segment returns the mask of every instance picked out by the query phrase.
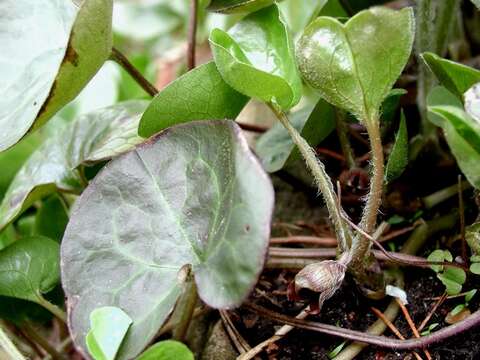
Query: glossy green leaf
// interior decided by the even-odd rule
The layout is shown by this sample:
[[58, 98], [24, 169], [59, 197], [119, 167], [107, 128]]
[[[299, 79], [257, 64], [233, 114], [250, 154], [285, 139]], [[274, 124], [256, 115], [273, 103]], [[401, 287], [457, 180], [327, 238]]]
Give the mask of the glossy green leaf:
[[43, 294], [51, 290], [60, 281], [59, 262], [59, 244], [52, 240], [38, 235], [20, 239], [0, 252], [0, 295], [22, 299], [40, 303]]
[[95, 360], [114, 360], [122, 342], [133, 320], [123, 311], [116, 307], [107, 306], [93, 310], [90, 315], [90, 330], [86, 337], [86, 342], [89, 352]]
[[436, 54], [427, 52], [421, 55], [423, 59], [430, 69], [435, 75], [443, 86], [458, 97], [462, 99], [465, 92], [476, 83], [480, 81], [480, 71], [462, 64], [442, 58]]
[[437, 276], [445, 286], [446, 290], [449, 295], [455, 295], [460, 293], [462, 289], [462, 285], [466, 282], [466, 275], [463, 270], [459, 268], [447, 267], [442, 274], [437, 274]]
[[165, 340], [157, 343], [152, 346], [140, 355], [136, 360], [194, 360], [194, 355], [187, 346], [180, 342], [172, 340]]
[[18, 173], [12, 182], [0, 206], [0, 231], [35, 201], [53, 192], [57, 189], [68, 192], [80, 192], [83, 187], [79, 166], [105, 160], [129, 150], [143, 140], [136, 134], [140, 115], [146, 107], [147, 101], [133, 101], [122, 103], [90, 113], [78, 118], [62, 131], [57, 133], [34, 152]]
[[34, 233], [37, 235], [41, 235], [60, 242], [62, 238], [69, 219], [68, 214], [68, 210], [63, 200], [57, 195], [53, 195], [45, 200], [41, 205], [37, 212], [35, 218]]
[[191, 264], [200, 298], [213, 308], [229, 308], [240, 304], [253, 287], [262, 268], [268, 244], [274, 194], [271, 183], [249, 148], [238, 126], [232, 121], [200, 121], [175, 126], [162, 132], [155, 138], [110, 162], [93, 180], [77, 201], [62, 242], [62, 281], [70, 306], [70, 329], [77, 345], [85, 350], [85, 337], [89, 327], [88, 316], [93, 309], [103, 306], [121, 307], [132, 318], [133, 323], [119, 353], [120, 360], [133, 358], [150, 342], [169, 314], [182, 290], [187, 264]]
[[33, 127], [42, 125], [62, 107], [72, 100], [88, 82], [108, 57], [112, 46], [111, 27], [112, 0], [85, 0], [80, 8], [72, 1], [38, 0], [34, 2], [23, 0], [5, 0], [0, 5], [3, 31], [0, 44], [5, 54], [0, 61], [0, 76], [2, 80], [0, 87], [0, 129], [0, 151], [7, 149], [16, 143]]
[[405, 116], [402, 110], [399, 129], [396, 135], [394, 145], [388, 159], [385, 171], [385, 181], [390, 182], [394, 180], [400, 176], [403, 172], [408, 164], [408, 158], [409, 160], [408, 151], [408, 135]]
[[207, 8], [208, 11], [223, 13], [227, 14], [236, 13], [247, 13], [256, 11], [273, 4], [274, 0], [211, 0]]
[[436, 87], [429, 95], [427, 100], [429, 115], [429, 120], [443, 129], [447, 142], [460, 168], [470, 183], [477, 188], [480, 188], [480, 168], [478, 165], [480, 162], [480, 125], [465, 112], [461, 103], [454, 95], [444, 88]]
[[266, 102], [273, 102], [277, 104], [283, 109], [289, 109], [299, 102], [302, 92], [302, 86], [295, 62], [293, 49], [289, 33], [276, 5], [269, 7], [248, 15], [227, 32], [216, 28], [211, 32], [209, 40], [216, 65], [224, 80], [237, 91], [250, 97], [256, 98]]
[[380, 106], [404, 68], [410, 56], [414, 35], [414, 20], [412, 8], [406, 8], [400, 11], [379, 7], [357, 13], [345, 25], [330, 17], [319, 17], [308, 26], [297, 44], [297, 60], [304, 79], [328, 101], [334, 105], [352, 113], [361, 121], [376, 121], [379, 117]]
[[[291, 123], [312, 146], [318, 145], [323, 140], [335, 129], [335, 112], [332, 106], [321, 98], [316, 105], [309, 104], [296, 111], [289, 114], [288, 116]], [[284, 126], [279, 123], [275, 123], [275, 125], [258, 139], [255, 149], [258, 156], [259, 156], [266, 171], [273, 172], [280, 170], [287, 164], [300, 157], [300, 155]]]
[[234, 90], [223, 80], [214, 63], [210, 62], [190, 71], [174, 81], [159, 93], [151, 102], [141, 119], [138, 131], [141, 136], [148, 137], [170, 126], [195, 120], [222, 119], [235, 119], [247, 102], [248, 98]]
[[[436, 249], [428, 256], [427, 260], [431, 262], [438, 262], [449, 261], [449, 262], [453, 261], [453, 257], [450, 251], [446, 250]], [[431, 269], [438, 273], [444, 269], [443, 265], [430, 265]]]

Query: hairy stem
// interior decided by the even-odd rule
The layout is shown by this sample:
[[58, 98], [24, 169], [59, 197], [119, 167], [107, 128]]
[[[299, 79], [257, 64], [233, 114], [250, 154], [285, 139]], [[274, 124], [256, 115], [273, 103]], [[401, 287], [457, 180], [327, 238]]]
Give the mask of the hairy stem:
[[290, 123], [285, 113], [277, 109], [274, 104], [269, 104], [269, 106], [286, 129], [296, 146], [297, 146], [313, 176], [320, 192], [321, 192], [335, 229], [335, 232], [338, 238], [340, 249], [343, 253], [349, 249], [351, 242], [351, 233], [344, 221], [341, 215], [341, 210], [338, 204], [338, 199], [331, 180], [327, 173], [323, 164], [317, 157], [314, 151], [308, 143]]
[[2, 327], [0, 325], [0, 346], [5, 352], [9, 357], [12, 360], [26, 360], [25, 358], [20, 352], [7, 335]]
[[152, 97], [156, 95], [158, 91], [135, 67], [118, 49], [112, 47], [112, 52], [110, 58], [114, 61], [118, 63], [123, 69], [127, 71], [132, 78]]

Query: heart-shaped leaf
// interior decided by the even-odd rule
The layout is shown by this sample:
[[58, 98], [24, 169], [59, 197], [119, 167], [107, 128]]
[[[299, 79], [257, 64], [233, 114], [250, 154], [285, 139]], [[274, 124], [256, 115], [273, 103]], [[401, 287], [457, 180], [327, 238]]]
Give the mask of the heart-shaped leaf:
[[250, 97], [256, 98], [266, 102], [273, 102], [277, 104], [283, 109], [288, 109], [298, 103], [302, 93], [302, 86], [295, 62], [293, 49], [287, 27], [283, 21], [276, 4], [269, 7], [248, 15], [227, 32], [215, 28], [211, 33], [209, 39], [217, 68], [226, 82], [237, 91]]
[[361, 121], [377, 121], [381, 104], [392, 88], [408, 60], [411, 52], [414, 36], [414, 16], [411, 8], [396, 11], [382, 7], [378, 7], [363, 11], [354, 16], [344, 25], [335, 19], [327, 17], [319, 17], [306, 28], [297, 45], [297, 60], [304, 79], [328, 101], [334, 105], [352, 113]]
[[95, 360], [114, 360], [122, 342], [132, 322], [131, 318], [124, 312], [120, 308], [108, 306], [95, 309], [90, 315], [90, 319], [91, 329], [86, 337], [87, 348]]
[[0, 45], [6, 55], [0, 61], [0, 76], [2, 80], [0, 87], [0, 129], [0, 152], [17, 143], [33, 126], [40, 126], [61, 108], [73, 99], [88, 82], [108, 57], [112, 46], [111, 25], [112, 0], [84, 0], [80, 8], [72, 1], [38, 0], [33, 2], [22, 0], [4, 0], [0, 5], [3, 30]]
[[450, 60], [444, 59], [437, 55], [436, 54], [427, 52], [427, 53], [422, 54], [422, 58], [430, 69], [435, 75], [443, 86], [447, 88], [451, 92], [461, 99], [462, 99], [465, 92], [476, 83], [480, 82], [480, 71], [462, 64]]
[[57, 189], [68, 192], [80, 192], [84, 185], [78, 166], [105, 160], [131, 149], [143, 140], [136, 134], [140, 115], [147, 105], [147, 101], [132, 101], [122, 103], [103, 109], [98, 110], [78, 118], [62, 131], [58, 132], [51, 138], [44, 142], [31, 156], [17, 174], [11, 184], [0, 206], [0, 231], [12, 221], [35, 201], [53, 192]]
[[223, 80], [214, 63], [210, 62], [190, 71], [174, 81], [159, 93], [152, 101], [146, 110], [141, 119], [138, 131], [141, 136], [148, 137], [170, 126], [194, 120], [223, 119], [235, 119], [247, 102], [248, 98], [234, 90]]
[[403, 172], [408, 164], [408, 135], [405, 116], [402, 110], [399, 129], [397, 133], [395, 138], [395, 142], [389, 157], [387, 163], [385, 171], [385, 178], [386, 182], [390, 182], [394, 180], [400, 176]]
[[246, 13], [253, 12], [268, 6], [272, 4], [275, 0], [211, 0], [211, 1], [207, 8], [208, 11], [223, 13], [227, 14], [236, 13]]
[[451, 93], [443, 87], [437, 87], [432, 90], [427, 100], [429, 115], [429, 120], [443, 129], [448, 144], [460, 168], [470, 183], [477, 188], [480, 188], [480, 168], [478, 165], [480, 162], [480, 125], [467, 114], [463, 109], [462, 103]]
[[270, 222], [274, 197], [271, 183], [250, 150], [238, 126], [233, 121], [206, 121], [187, 123], [167, 129], [148, 142], [110, 162], [93, 180], [77, 201], [62, 242], [62, 277], [64, 289], [68, 298], [70, 326], [75, 343], [84, 350], [86, 333], [89, 327], [88, 316], [93, 309], [103, 306], [119, 306], [134, 320], [119, 352], [118, 359], [129, 359], [137, 355], [150, 342], [171, 311], [182, 289], [187, 264], [191, 266], [201, 299], [212, 307], [227, 308], [239, 305], [253, 287], [262, 268], [269, 240]]
[[[335, 129], [335, 113], [333, 107], [321, 98], [316, 105], [309, 104], [296, 111], [289, 114], [289, 119], [293, 126], [301, 133], [302, 137], [306, 139], [310, 145], [314, 146], [319, 144], [323, 140]], [[274, 172], [280, 170], [287, 164], [301, 157], [291, 138], [284, 126], [277, 122], [264, 134], [258, 140], [255, 148], [257, 154], [260, 158], [265, 169], [269, 172]]]
[[27, 300], [39, 303], [43, 302], [42, 294], [51, 290], [60, 281], [59, 252], [59, 244], [52, 240], [41, 236], [34, 236], [20, 239], [0, 252], [0, 295]]
[[187, 346], [180, 342], [172, 340], [165, 340], [159, 342], [152, 346], [139, 356], [136, 360], [194, 360], [194, 355]]

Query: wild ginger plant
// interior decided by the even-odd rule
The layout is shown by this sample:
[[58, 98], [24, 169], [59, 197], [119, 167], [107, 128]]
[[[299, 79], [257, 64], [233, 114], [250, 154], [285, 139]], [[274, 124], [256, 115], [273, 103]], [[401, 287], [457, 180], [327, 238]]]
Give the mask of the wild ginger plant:
[[[42, 306], [68, 325], [75, 346], [82, 355], [98, 360], [151, 359], [171, 350], [178, 358], [194, 359], [189, 349], [174, 340], [161, 341], [148, 348], [175, 309], [173, 339], [184, 340], [198, 300], [223, 313], [244, 303], [263, 270], [268, 253], [274, 201], [273, 186], [266, 172], [274, 172], [302, 157], [324, 202], [338, 246], [336, 259], [312, 263], [300, 270], [287, 290], [292, 300], [312, 291], [316, 298], [298, 317], [320, 312], [325, 301], [337, 292], [349, 272], [365, 295], [376, 300], [385, 296], [386, 277], [371, 249], [386, 228], [377, 222], [386, 186], [402, 174], [408, 162], [408, 135], [404, 112], [386, 162], [381, 126], [391, 107], [396, 108], [403, 90], [393, 88], [411, 56], [416, 31], [413, 10], [376, 7], [360, 11], [343, 23], [345, 11], [325, 17], [323, 2], [310, 6], [292, 1], [277, 4], [274, 0], [213, 0], [208, 3], [192, 0], [189, 23], [187, 71], [159, 91], [113, 45], [112, 14], [114, 1], [98, 0], [69, 1], [39, 0], [27, 8], [23, 2], [7, 0], [0, 7], [0, 25], [7, 30], [0, 43], [13, 56], [0, 58], [1, 100], [0, 125], [0, 150], [25, 150], [18, 172], [10, 179], [0, 207], [0, 295]], [[479, 71], [429, 53], [417, 54], [445, 87], [435, 88], [418, 103], [432, 124], [441, 128], [461, 170], [476, 189], [480, 188]], [[366, 130], [371, 157], [368, 190], [357, 226], [342, 207], [341, 194], [313, 147], [336, 129], [350, 171], [358, 171], [346, 131], [350, 115]], [[108, 58], [120, 64], [153, 100], [132, 98], [64, 121], [57, 113], [79, 94]], [[427, 260], [392, 255], [380, 248], [388, 259], [441, 269], [440, 279], [459, 293], [468, 271], [479, 274], [478, 228], [468, 227], [466, 240], [472, 249], [471, 266], [454, 262], [452, 255]], [[267, 106], [279, 122], [258, 141], [255, 155], [240, 128], [259, 131], [255, 126], [234, 122], [251, 98]], [[212, 29], [207, 33], [212, 59], [195, 67], [195, 43], [205, 10], [231, 15], [232, 26]], [[14, 360], [24, 359], [4, 332], [0, 327], [0, 344]], [[29, 331], [29, 313], [20, 309], [12, 322]], [[66, 314], [61, 301], [54, 301], [51, 292], [61, 283], [66, 299]], [[393, 347], [407, 345], [364, 336], [358, 340]], [[424, 239], [432, 231], [423, 223], [411, 236]], [[295, 6], [301, 6], [303, 17], [288, 16]], [[54, 358], [60, 358], [56, 350], [42, 343]], [[461, 279], [452, 285], [451, 274], [461, 274]], [[452, 227], [450, 218], [437, 228]], [[60, 226], [48, 226], [53, 217]], [[278, 330], [281, 337], [292, 328]], [[351, 340], [359, 334], [346, 331]], [[411, 252], [411, 243], [401, 250]], [[473, 319], [463, 329], [480, 321]]]

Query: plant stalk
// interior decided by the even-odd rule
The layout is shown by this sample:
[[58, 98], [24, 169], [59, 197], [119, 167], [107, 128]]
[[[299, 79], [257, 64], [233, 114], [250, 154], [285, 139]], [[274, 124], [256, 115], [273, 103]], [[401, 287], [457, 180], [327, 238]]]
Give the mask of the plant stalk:
[[55, 316], [64, 323], [67, 323], [67, 316], [65, 312], [61, 308], [45, 299], [41, 294], [37, 294], [38, 299], [38, 303], [53, 314]]
[[1, 325], [0, 326], [0, 346], [10, 358], [12, 360], [26, 360], [26, 359], [20, 352], [7, 335]]
[[179, 320], [173, 332], [173, 339], [179, 341], [184, 342], [194, 313], [195, 307], [197, 303], [198, 297], [196, 285], [192, 275], [189, 280], [185, 284], [185, 289], [182, 297], [179, 302], [178, 307], [181, 311]]
[[347, 251], [350, 247], [352, 236], [350, 230], [342, 218], [337, 196], [330, 178], [326, 172], [324, 165], [317, 157], [314, 151], [308, 143], [291, 124], [283, 111], [279, 110], [272, 104], [268, 104], [280, 122], [285, 127], [296, 146], [297, 146], [313, 176], [320, 192], [321, 192], [335, 229], [338, 239], [341, 252]]
[[198, 12], [198, 0], [191, 0], [190, 15], [188, 34], [187, 57], [187, 66], [188, 70], [195, 68], [195, 64], [196, 42], [197, 24]]
[[128, 72], [131, 77], [151, 96], [153, 97], [158, 94], [158, 90], [137, 70], [133, 64], [131, 64], [129, 60], [117, 49], [113, 46], [111, 54], [110, 59], [118, 63], [124, 70]]

